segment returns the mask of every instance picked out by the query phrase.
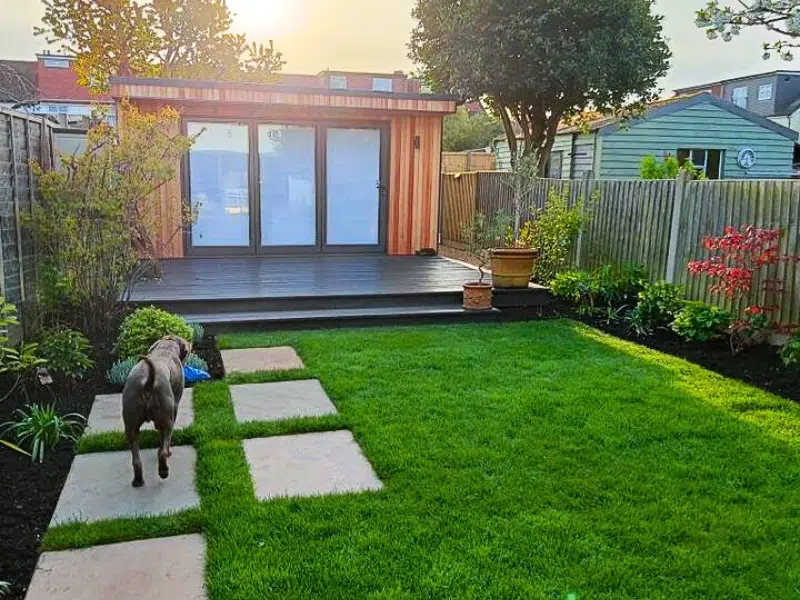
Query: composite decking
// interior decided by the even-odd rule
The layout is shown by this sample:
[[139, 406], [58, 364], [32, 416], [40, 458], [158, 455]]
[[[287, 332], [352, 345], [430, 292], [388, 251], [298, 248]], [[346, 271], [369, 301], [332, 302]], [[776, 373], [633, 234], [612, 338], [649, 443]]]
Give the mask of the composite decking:
[[[298, 327], [348, 323], [368, 324], [388, 322], [433, 322], [497, 316], [497, 312], [478, 315], [461, 309], [463, 284], [478, 280], [477, 269], [440, 257], [398, 257], [350, 254], [264, 257], [196, 258], [163, 261], [161, 278], [141, 282], [133, 291], [130, 301], [141, 305], [152, 304], [180, 314], [213, 330], [260, 327]], [[540, 288], [543, 293], [541, 303], [546, 303], [546, 291]]]

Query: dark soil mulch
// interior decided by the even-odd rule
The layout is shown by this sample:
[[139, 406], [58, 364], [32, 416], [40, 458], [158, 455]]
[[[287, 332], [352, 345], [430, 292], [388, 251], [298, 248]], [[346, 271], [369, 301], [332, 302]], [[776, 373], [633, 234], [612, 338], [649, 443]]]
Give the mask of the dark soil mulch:
[[[9, 595], [3, 599], [23, 600], [38, 557], [38, 547], [45, 532], [72, 462], [74, 451], [72, 444], [62, 443], [49, 453], [42, 464], [32, 463], [30, 458], [0, 446], [0, 470], [2, 482], [0, 497], [0, 580], [9, 581], [12, 586]], [[92, 371], [88, 378], [72, 386], [58, 380], [47, 388], [29, 386], [30, 402], [49, 404], [55, 401], [60, 413], [77, 413], [87, 417], [95, 394], [115, 391], [105, 380], [105, 369]], [[0, 423], [11, 420], [16, 409], [24, 407], [29, 401], [22, 393], [16, 393], [0, 404]], [[8, 381], [0, 382], [0, 389], [7, 389]]]
[[[9, 581], [12, 587], [9, 594], [2, 600], [23, 600], [39, 555], [39, 546], [56, 505], [74, 456], [73, 444], [63, 443], [47, 455], [43, 464], [33, 463], [29, 458], [0, 446], [0, 479], [2, 492], [0, 496], [0, 581]], [[57, 380], [48, 389], [35, 386], [30, 387], [30, 402], [50, 403], [56, 401], [60, 413], [77, 413], [88, 416], [95, 395], [120, 391], [106, 381], [105, 374], [110, 362], [110, 355], [106, 354], [108, 358], [82, 380], [71, 386]], [[207, 361], [212, 378], [224, 377], [221, 356], [214, 336], [207, 336], [195, 348], [195, 352]], [[19, 392], [0, 403], [0, 423], [11, 420], [16, 409], [24, 407], [29, 401]], [[0, 379], [0, 390], [7, 390], [10, 382]]]
[[219, 379], [224, 378], [225, 374], [221, 353], [218, 347], [217, 342], [215, 337], [211, 335], [205, 335], [199, 343], [195, 344], [192, 351], [200, 357], [205, 360], [209, 368], [209, 373], [212, 379]]

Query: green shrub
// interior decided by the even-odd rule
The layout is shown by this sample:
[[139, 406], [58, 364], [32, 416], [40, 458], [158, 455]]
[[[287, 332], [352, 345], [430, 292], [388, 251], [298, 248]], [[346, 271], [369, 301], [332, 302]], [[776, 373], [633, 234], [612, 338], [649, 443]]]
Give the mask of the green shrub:
[[643, 265], [627, 265], [620, 267], [613, 265], [606, 265], [595, 270], [593, 274], [598, 292], [599, 299], [611, 306], [632, 305], [637, 302], [638, 296], [648, 281], [648, 271]]
[[31, 343], [12, 344], [9, 334], [11, 328], [19, 325], [16, 306], [6, 301], [4, 297], [0, 295], [0, 375], [9, 374], [12, 378], [12, 384], [8, 390], [3, 390], [0, 396], [0, 401], [10, 396], [24, 380], [27, 375], [31, 374], [34, 368], [46, 362], [38, 355], [38, 345]]
[[663, 327], [669, 325], [683, 306], [683, 296], [684, 292], [682, 286], [663, 282], [645, 285], [643, 290], [638, 294], [638, 303], [629, 316], [629, 323], [640, 334], [646, 333], [657, 327]]
[[14, 414], [16, 419], [0, 426], [0, 431], [3, 435], [12, 434], [20, 446], [29, 446], [32, 461], [43, 462], [46, 453], [53, 449], [57, 443], [63, 440], [76, 441], [81, 431], [82, 426], [86, 419], [81, 415], [73, 413], [62, 416], [56, 411], [55, 404], [44, 406], [34, 404], [27, 405], [25, 409], [17, 409]]
[[125, 318], [120, 328], [120, 335], [118, 339], [118, 350], [121, 358], [135, 357], [147, 352], [151, 345], [163, 337], [169, 335], [178, 336], [187, 340], [192, 340], [194, 332], [190, 325], [182, 318], [178, 316], [154, 307], [139, 308], [133, 313]]
[[581, 229], [587, 218], [583, 211], [581, 201], [570, 207], [569, 202], [568, 189], [562, 195], [552, 189], [545, 205], [533, 218], [522, 226], [519, 237], [520, 245], [537, 251], [537, 258], [534, 264], [533, 279], [538, 282], [548, 283], [559, 274], [565, 272], [569, 267], [574, 247]]
[[187, 356], [183, 364], [187, 367], [198, 369], [208, 372], [208, 365], [206, 361], [197, 355], [192, 353]]
[[702, 302], [686, 302], [683, 307], [677, 314], [671, 326], [672, 330], [687, 340], [706, 342], [721, 337], [731, 324], [731, 314], [720, 307], [709, 305]]
[[204, 336], [205, 332], [204, 328], [201, 324], [193, 322], [188, 322], [189, 327], [191, 328], [193, 332], [192, 337], [190, 341], [194, 344], [201, 342]]
[[780, 356], [785, 366], [795, 366], [800, 364], [800, 333], [795, 333], [783, 346], [780, 351]]
[[42, 335], [42, 340], [39, 344], [39, 354], [45, 361], [50, 370], [68, 377], [75, 378], [82, 377], [86, 370], [92, 367], [94, 363], [89, 355], [90, 346], [88, 341], [82, 333], [69, 329], [61, 329], [59, 330], [45, 330]]
[[592, 273], [585, 271], [574, 270], [561, 273], [556, 276], [551, 283], [550, 290], [552, 295], [558, 298], [574, 303], [577, 307], [577, 311], [581, 314], [588, 314], [593, 311], [598, 291], [597, 282]]
[[121, 387], [124, 386], [126, 380], [130, 372], [139, 360], [138, 357], [131, 357], [126, 359], [116, 361], [106, 373], [106, 378], [110, 383]]

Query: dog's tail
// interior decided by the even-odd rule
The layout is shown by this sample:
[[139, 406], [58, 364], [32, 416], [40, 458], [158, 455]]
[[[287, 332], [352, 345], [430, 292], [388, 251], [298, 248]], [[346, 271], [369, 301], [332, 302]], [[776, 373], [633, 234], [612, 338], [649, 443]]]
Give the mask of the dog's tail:
[[152, 390], [154, 386], [155, 374], [155, 367], [149, 358], [145, 355], [140, 357], [140, 361], [146, 363], [148, 368], [148, 376], [143, 387], [143, 391], [148, 392]]

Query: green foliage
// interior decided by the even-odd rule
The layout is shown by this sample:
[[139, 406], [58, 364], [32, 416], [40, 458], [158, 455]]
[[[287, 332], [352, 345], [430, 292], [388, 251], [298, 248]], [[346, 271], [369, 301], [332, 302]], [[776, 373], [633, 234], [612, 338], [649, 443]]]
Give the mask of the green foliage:
[[197, 355], [191, 352], [184, 361], [184, 365], [188, 367], [202, 370], [208, 372], [208, 365], [206, 361]]
[[74, 67], [80, 84], [99, 92], [107, 91], [109, 78], [113, 75], [266, 82], [271, 81], [284, 64], [281, 53], [275, 51], [272, 42], [264, 44], [249, 43], [244, 35], [232, 33], [233, 15], [224, 0], [105, 0], [46, 0], [42, 26], [34, 29], [35, 34], [61, 44], [61, 50], [77, 58]]
[[780, 352], [780, 356], [785, 366], [797, 366], [800, 362], [800, 333], [795, 333], [790, 338], [781, 348]]
[[[125, 125], [122, 133], [106, 125], [95, 126], [88, 134], [86, 151], [82, 154], [62, 157], [62, 169], [45, 172], [34, 164], [42, 199], [34, 204], [33, 213], [26, 223], [35, 240], [42, 273], [41, 290], [43, 304], [54, 311], [45, 325], [58, 326], [64, 324], [84, 332], [92, 339], [110, 335], [122, 300], [127, 298], [133, 285], [140, 280], [160, 252], [158, 211], [151, 209], [151, 193], [176, 176], [175, 166], [191, 146], [192, 139], [172, 132], [179, 127], [180, 117], [174, 109], [166, 108], [152, 114], [143, 114], [124, 104], [119, 119]], [[187, 214], [182, 225], [171, 233], [177, 235], [192, 216]], [[64, 320], [57, 307], [65, 308], [70, 317]]]
[[628, 317], [630, 325], [640, 334], [645, 334], [657, 327], [663, 327], [669, 325], [684, 305], [684, 291], [682, 286], [665, 282], [659, 282], [651, 284], [646, 284], [643, 289], [638, 295], [638, 304]]
[[14, 379], [11, 387], [0, 395], [0, 402], [10, 396], [28, 374], [36, 367], [44, 364], [44, 360], [38, 355], [38, 345], [33, 343], [26, 343], [12, 344], [9, 335], [9, 328], [19, 326], [16, 306], [6, 301], [4, 297], [0, 295], [0, 375], [9, 374]]
[[536, 250], [537, 258], [534, 264], [533, 280], [546, 284], [569, 267], [576, 242], [582, 228], [588, 218], [583, 211], [582, 200], [569, 207], [568, 190], [561, 194], [552, 189], [544, 206], [530, 221], [524, 224], [520, 232], [519, 240], [521, 245]]
[[609, 306], [614, 307], [632, 305], [637, 302], [639, 293], [643, 290], [649, 279], [647, 269], [642, 265], [633, 264], [620, 267], [613, 265], [607, 265], [597, 269], [592, 273], [597, 285], [599, 299]]
[[[503, 122], [513, 160], [525, 155], [535, 155], [541, 169], [546, 165], [559, 123], [579, 115], [589, 108], [602, 112], [622, 113], [637, 110], [658, 97], [658, 81], [667, 71], [671, 54], [662, 30], [662, 17], [653, 14], [652, 0], [527, 0], [417, 0], [412, 14], [418, 23], [412, 33], [410, 57], [421, 66], [421, 73], [434, 90], [442, 92], [458, 91], [465, 98], [484, 99]], [[518, 142], [511, 123], [518, 125], [522, 140]]]
[[800, 21], [798, 15], [800, 0], [738, 0], [733, 7], [720, 4], [719, 0], [709, 0], [706, 8], [697, 11], [696, 25], [705, 30], [709, 39], [720, 39], [729, 42], [739, 35], [743, 28], [751, 27], [761, 29], [772, 34], [778, 33], [788, 39], [765, 42], [762, 46], [764, 60], [770, 59], [774, 50], [783, 60], [790, 61], [794, 58], [794, 49], [800, 47]]
[[120, 334], [118, 340], [118, 350], [121, 358], [137, 357], [147, 352], [151, 345], [163, 337], [169, 335], [177, 336], [187, 340], [191, 340], [194, 332], [184, 319], [168, 312], [151, 306], [140, 308], [125, 318], [120, 327]]
[[106, 379], [112, 384], [121, 387], [124, 385], [130, 372], [139, 360], [138, 356], [134, 356], [126, 359], [116, 361], [106, 373]]
[[594, 310], [595, 304], [599, 291], [598, 282], [589, 271], [572, 270], [557, 274], [550, 284], [550, 292], [554, 297], [566, 300], [575, 304], [579, 314], [591, 314]]
[[59, 329], [55, 330], [46, 330], [42, 333], [39, 345], [39, 354], [46, 362], [48, 368], [54, 372], [72, 378], [82, 377], [86, 370], [92, 367], [94, 363], [89, 355], [90, 347], [88, 340], [80, 332], [69, 329]]
[[201, 324], [193, 322], [187, 322], [189, 326], [193, 332], [192, 337], [190, 341], [194, 344], [201, 342], [205, 334], [204, 328]]
[[455, 114], [445, 117], [443, 125], [443, 150], [449, 152], [459, 152], [491, 146], [494, 139], [503, 133], [503, 127], [502, 123], [485, 112], [471, 115], [464, 107], [460, 107]]
[[43, 462], [45, 455], [63, 440], [75, 442], [80, 434], [82, 426], [85, 420], [83, 416], [75, 413], [59, 416], [54, 403], [48, 406], [32, 404], [23, 409], [18, 409], [14, 412], [15, 420], [3, 424], [0, 428], [0, 434], [5, 435], [12, 434], [20, 446], [29, 446], [32, 461]]
[[676, 179], [682, 171], [686, 171], [690, 173], [695, 180], [703, 180], [706, 178], [704, 173], [695, 167], [691, 160], [686, 160], [682, 165], [677, 158], [673, 156], [667, 156], [660, 162], [653, 155], [649, 155], [642, 158], [640, 169], [640, 178], [644, 180], [657, 180]]
[[721, 337], [729, 327], [732, 318], [730, 313], [719, 307], [700, 302], [685, 302], [683, 307], [676, 315], [671, 325], [672, 330], [687, 340], [705, 342]]

